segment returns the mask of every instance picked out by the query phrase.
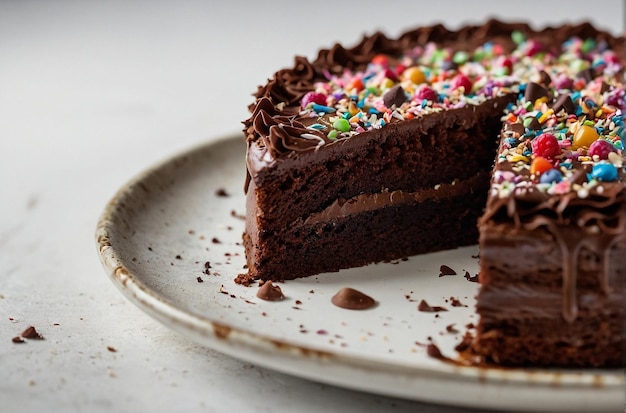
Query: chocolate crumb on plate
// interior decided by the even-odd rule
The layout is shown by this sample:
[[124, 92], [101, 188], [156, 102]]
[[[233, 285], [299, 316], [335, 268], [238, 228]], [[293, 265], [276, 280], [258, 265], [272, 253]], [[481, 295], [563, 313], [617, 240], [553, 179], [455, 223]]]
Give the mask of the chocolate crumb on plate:
[[467, 307], [467, 305], [464, 305], [458, 298], [450, 296], [451, 305], [454, 307]]
[[445, 307], [439, 306], [430, 306], [426, 301], [422, 299], [419, 303], [417, 309], [421, 312], [433, 312], [448, 311]]
[[204, 281], [199, 275], [196, 279], [198, 283], [203, 283]]
[[373, 298], [357, 290], [347, 287], [342, 289], [332, 297], [331, 302], [338, 307], [353, 310], [362, 310], [374, 307], [378, 303]]
[[107, 350], [110, 352], [117, 352], [117, 348], [116, 350], [113, 346], [107, 346]]
[[219, 197], [227, 197], [231, 195], [223, 188], [220, 188], [215, 191], [215, 195]]
[[475, 282], [475, 283], [479, 282], [478, 278], [478, 274], [471, 276], [469, 272], [467, 271], [465, 271], [465, 273], [464, 278], [469, 281], [471, 282]]
[[37, 331], [34, 326], [30, 326], [24, 330], [21, 335], [21, 337], [29, 339], [44, 340], [44, 337], [38, 332]]
[[25, 343], [25, 339], [24, 341], [21, 337], [18, 336], [16, 336], [12, 338], [12, 342], [15, 343]]
[[439, 277], [451, 275], [457, 275], [456, 271], [450, 267], [446, 265], [441, 265], [440, 268], [440, 272]]
[[434, 358], [442, 360], [447, 360], [448, 358], [444, 356], [439, 348], [439, 347], [432, 343], [431, 343], [426, 346], [426, 349], [428, 356]]
[[455, 327], [455, 323], [454, 323], [446, 326], [446, 330], [448, 333], [452, 333], [454, 334], [459, 333], [459, 330]]

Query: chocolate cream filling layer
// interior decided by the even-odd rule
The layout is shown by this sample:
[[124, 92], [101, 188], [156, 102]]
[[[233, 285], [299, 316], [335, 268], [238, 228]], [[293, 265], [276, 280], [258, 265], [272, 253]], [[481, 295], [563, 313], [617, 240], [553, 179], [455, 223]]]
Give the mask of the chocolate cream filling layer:
[[425, 201], [441, 199], [446, 200], [472, 195], [474, 188], [483, 187], [490, 173], [482, 172], [467, 179], [457, 180], [447, 184], [440, 184], [432, 188], [427, 188], [414, 191], [392, 190], [394, 191], [384, 190], [378, 193], [370, 194], [361, 194], [348, 199], [339, 198], [323, 210], [312, 214], [304, 221], [304, 226], [336, 221], [353, 215], [378, 210], [383, 208], [413, 204], [417, 204]]

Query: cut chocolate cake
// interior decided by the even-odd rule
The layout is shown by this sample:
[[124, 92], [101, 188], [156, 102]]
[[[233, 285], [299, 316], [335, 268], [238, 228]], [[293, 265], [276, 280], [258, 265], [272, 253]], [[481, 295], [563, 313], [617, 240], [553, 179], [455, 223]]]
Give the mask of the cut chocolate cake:
[[348, 50], [340, 45], [321, 51], [313, 62], [298, 56], [294, 68], [281, 70], [258, 91], [244, 130], [247, 138], [247, 221], [244, 241], [249, 272], [238, 281], [290, 279], [476, 243], [480, 232], [481, 268], [477, 310], [481, 318], [472, 349], [487, 360], [509, 365], [617, 366], [623, 363], [624, 282], [626, 267], [626, 196], [623, 152], [625, 99], [624, 84], [625, 41], [585, 24], [533, 30], [527, 25], [493, 21], [451, 32], [440, 25], [413, 30], [393, 40], [378, 32]]

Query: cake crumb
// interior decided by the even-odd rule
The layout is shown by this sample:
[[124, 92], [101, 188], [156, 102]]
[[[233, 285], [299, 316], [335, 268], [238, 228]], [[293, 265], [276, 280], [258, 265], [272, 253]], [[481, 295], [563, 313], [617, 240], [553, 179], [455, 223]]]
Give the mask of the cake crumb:
[[439, 306], [433, 306], [429, 305], [426, 301], [422, 299], [419, 303], [417, 309], [421, 312], [433, 312], [448, 311], [445, 307]]
[[440, 272], [439, 277], [441, 277], [451, 275], [457, 275], [456, 271], [450, 267], [446, 265], [441, 265], [440, 268]]
[[20, 336], [16, 336], [12, 338], [12, 342], [15, 343], [25, 343], [25, 339], [24, 341]]
[[112, 346], [107, 346], [107, 350], [110, 352], [117, 352], [117, 349]]
[[226, 191], [226, 189], [225, 188], [220, 188], [215, 191], [215, 195], [219, 197], [227, 197], [231, 195]]
[[478, 274], [471, 276], [471, 274], [467, 271], [465, 271], [465, 273], [464, 278], [469, 281], [472, 282], [477, 283], [479, 282], [478, 278], [479, 278]]
[[34, 326], [30, 326], [24, 330], [21, 334], [21, 337], [29, 339], [42, 340], [44, 340], [44, 337], [38, 332], [37, 331]]

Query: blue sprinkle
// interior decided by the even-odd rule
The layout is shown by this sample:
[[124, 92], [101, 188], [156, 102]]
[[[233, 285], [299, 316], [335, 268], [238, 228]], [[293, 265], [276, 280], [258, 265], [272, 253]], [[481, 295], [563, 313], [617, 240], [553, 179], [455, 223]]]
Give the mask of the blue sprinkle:
[[313, 103], [312, 107], [313, 111], [318, 112], [329, 113], [333, 113], [337, 110], [334, 108], [330, 107]]
[[425, 99], [423, 99], [421, 103], [421, 107], [422, 109], [426, 107], [427, 105], [427, 100]]
[[506, 138], [504, 142], [511, 146], [509, 147], [516, 147], [519, 143], [518, 139], [514, 138]]
[[320, 130], [325, 130], [327, 127], [324, 125], [317, 123], [313, 124], [311, 124], [311, 125], [307, 127], [307, 129]]
[[343, 115], [344, 120], [345, 119], [347, 119], [351, 118], [351, 114], [349, 112], [345, 112]]
[[362, 109], [365, 105], [365, 98], [362, 98], [357, 104], [357, 108]]
[[374, 114], [378, 115], [380, 112], [374, 108], [370, 108], [368, 112], [370, 114]]
[[529, 156], [532, 154], [532, 151], [528, 150], [525, 150], [523, 153], [523, 155], [528, 157]]
[[375, 72], [368, 74], [362, 77], [362, 80], [363, 84], [366, 84], [368, 80], [370, 80], [373, 76], [374, 78]]

